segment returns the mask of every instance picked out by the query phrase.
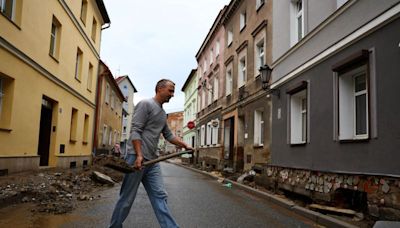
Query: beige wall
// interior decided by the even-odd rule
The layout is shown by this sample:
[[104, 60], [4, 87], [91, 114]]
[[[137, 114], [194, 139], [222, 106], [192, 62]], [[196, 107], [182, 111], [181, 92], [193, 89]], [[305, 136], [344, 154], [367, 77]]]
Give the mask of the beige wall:
[[[41, 111], [42, 97], [47, 97], [53, 101], [53, 111], [50, 147], [49, 166], [56, 166], [58, 156], [77, 157], [91, 155], [96, 86], [101, 27], [103, 22], [94, 1], [88, 1], [88, 17], [97, 17], [98, 33], [96, 41], [91, 40], [89, 28], [82, 27], [82, 23], [80, 19], [80, 7], [81, 1], [67, 1], [66, 6], [64, 1], [47, 1], [33, 0], [25, 1], [17, 0], [18, 13], [14, 21], [0, 14], [0, 78], [6, 78], [11, 82], [12, 88], [5, 96], [11, 104], [3, 105], [0, 117], [0, 160], [9, 157], [34, 157], [38, 155], [38, 147]], [[51, 29], [53, 15], [61, 24], [60, 47], [58, 57], [54, 58], [49, 54]], [[83, 52], [81, 81], [75, 80], [75, 67], [77, 47]], [[78, 109], [75, 142], [70, 141], [71, 116], [72, 108]], [[85, 114], [89, 115], [87, 143], [83, 143], [83, 134]], [[93, 67], [92, 85], [91, 90], [87, 90], [89, 61]], [[11, 171], [19, 171], [30, 168], [8, 163], [9, 166], [0, 168], [16, 167]], [[60, 143], [65, 145], [65, 154], [59, 154]], [[14, 159], [12, 163], [18, 163], [18, 159]], [[9, 119], [3, 120], [8, 115]], [[73, 14], [69, 14], [72, 10]]]

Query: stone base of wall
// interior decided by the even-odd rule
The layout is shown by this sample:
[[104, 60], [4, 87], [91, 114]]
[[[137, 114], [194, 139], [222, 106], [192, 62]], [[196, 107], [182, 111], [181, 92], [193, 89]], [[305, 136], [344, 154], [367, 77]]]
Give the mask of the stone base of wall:
[[[322, 201], [333, 205], [338, 202], [338, 194], [341, 197], [351, 197], [351, 195], [366, 195], [364, 202], [367, 206], [366, 209], [368, 214], [382, 220], [400, 220], [400, 178], [392, 177], [365, 175], [342, 174], [334, 173], [329, 173], [272, 166], [265, 166], [261, 176], [256, 177], [256, 184], [263, 186], [272, 190], [279, 189], [299, 194], [308, 197], [314, 201]], [[343, 192], [348, 192], [356, 194], [339, 194]], [[344, 198], [343, 201], [351, 200]]]
[[26, 157], [0, 157], [0, 171], [3, 175], [25, 171], [34, 170], [38, 170], [39, 168], [40, 157], [38, 156], [30, 156]]
[[63, 168], [67, 168], [82, 167], [86, 165], [90, 165], [91, 163], [92, 158], [90, 154], [89, 156], [61, 156], [57, 157], [57, 167]]
[[220, 170], [219, 163], [219, 159], [211, 157], [206, 156], [204, 157], [199, 157], [198, 159], [198, 163], [203, 167], [201, 168], [207, 169], [207, 168], [211, 170]]

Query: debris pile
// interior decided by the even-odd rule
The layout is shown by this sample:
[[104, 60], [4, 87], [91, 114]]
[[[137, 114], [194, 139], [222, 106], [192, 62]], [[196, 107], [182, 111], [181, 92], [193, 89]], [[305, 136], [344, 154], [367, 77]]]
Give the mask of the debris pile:
[[[122, 174], [100, 166], [93, 166], [93, 167], [81, 169], [50, 169], [34, 172], [15, 174], [8, 176], [0, 177], [0, 203], [1, 207], [7, 206], [12, 204], [33, 202], [38, 206], [34, 210], [40, 212], [44, 212], [56, 214], [62, 214], [72, 211], [77, 201], [81, 201], [98, 199], [101, 196], [95, 194], [96, 190], [104, 188], [122, 180]], [[106, 182], [102, 179], [109, 179]]]

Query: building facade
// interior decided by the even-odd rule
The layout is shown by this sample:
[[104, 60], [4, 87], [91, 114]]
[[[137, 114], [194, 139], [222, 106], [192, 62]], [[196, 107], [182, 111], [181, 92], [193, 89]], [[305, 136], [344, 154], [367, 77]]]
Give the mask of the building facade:
[[138, 92], [132, 82], [129, 78], [129, 76], [125, 75], [126, 76], [121, 76], [116, 79], [116, 81], [125, 99], [125, 100], [122, 105], [123, 110], [125, 110], [125, 112], [123, 112], [122, 123], [122, 132], [120, 141], [121, 149], [124, 155], [126, 152], [126, 144], [129, 139], [130, 135], [132, 119], [133, 118], [134, 106], [134, 93]]
[[400, 84], [399, 76], [400, 5], [398, 0], [378, 1], [369, 0], [359, 1], [332, 0], [328, 1], [306, 0], [296, 1], [274, 1], [274, 26], [273, 47], [272, 79], [269, 86], [272, 97], [272, 128], [271, 165], [267, 170], [268, 178], [275, 180], [274, 186], [333, 203], [341, 195], [346, 207], [355, 209], [383, 219], [399, 220], [399, 203], [395, 198], [399, 191], [400, 170], [398, 166], [400, 139], [395, 136], [400, 134], [400, 126], [397, 121], [400, 111], [395, 102], [397, 95], [395, 85]]
[[[197, 69], [193, 69], [190, 73], [181, 90], [185, 95], [184, 109], [183, 128], [183, 141], [192, 147], [192, 148], [197, 149], [197, 138], [195, 126], [197, 126], [197, 120], [196, 116], [197, 112], [197, 94], [198, 82]], [[193, 128], [189, 128], [188, 124], [192, 124]], [[195, 153], [195, 157], [198, 157], [198, 153]]]
[[41, 166], [75, 167], [88, 164], [91, 158], [97, 77], [101, 34], [103, 26], [111, 23], [102, 0], [90, 1], [43, 1], [2, 0], [0, 7], [0, 148], [0, 169], [10, 172], [36, 169]]
[[255, 165], [260, 164], [264, 164], [270, 160], [270, 118], [271, 106], [270, 97], [266, 95], [262, 87], [261, 79], [259, 69], [266, 64], [270, 65], [272, 61], [272, 11], [273, 1], [263, 1], [255, 0], [247, 1], [235, 0], [230, 2], [222, 21], [225, 31], [224, 59], [223, 63], [225, 67], [224, 75], [226, 83], [222, 104], [223, 148], [224, 166], [233, 169], [234, 171], [249, 170]]
[[210, 30], [202, 44], [196, 56], [198, 64], [197, 71], [198, 79], [198, 111], [197, 116], [198, 122], [197, 127], [198, 143], [196, 155], [198, 153], [197, 161], [204, 167], [215, 169], [222, 169], [222, 135], [221, 121], [222, 119], [221, 113], [222, 107], [221, 99], [225, 94], [223, 89], [225, 82], [223, 75], [225, 68], [223, 61], [225, 39], [224, 41], [225, 30], [221, 22], [226, 10], [225, 6], [219, 13], [214, 22]]
[[[167, 123], [171, 131], [174, 136], [180, 138], [181, 140], [183, 136], [182, 131], [183, 133], [183, 111], [179, 111], [181, 112], [177, 112], [169, 113], [167, 115]], [[163, 152], [168, 153], [166, 154], [178, 152], [178, 150], [175, 145], [165, 140], [161, 140], [162, 145], [161, 149], [162, 147]]]
[[126, 100], [112, 74], [108, 67], [100, 60], [98, 81], [96, 113], [96, 122], [94, 142], [94, 148], [95, 154], [108, 154], [115, 145], [120, 143], [122, 126], [122, 120], [123, 110], [122, 103]]

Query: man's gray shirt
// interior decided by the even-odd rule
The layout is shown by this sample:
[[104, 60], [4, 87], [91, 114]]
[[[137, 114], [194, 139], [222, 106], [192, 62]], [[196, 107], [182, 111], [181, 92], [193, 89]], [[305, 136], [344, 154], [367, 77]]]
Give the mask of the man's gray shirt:
[[171, 141], [174, 137], [167, 124], [167, 115], [161, 105], [153, 98], [140, 101], [135, 107], [134, 115], [133, 116], [130, 137], [127, 143], [127, 152], [130, 154], [136, 154], [134, 147], [133, 148], [132, 140], [140, 140], [143, 157], [148, 160], [156, 159], [159, 155], [157, 148], [161, 132], [166, 140]]

